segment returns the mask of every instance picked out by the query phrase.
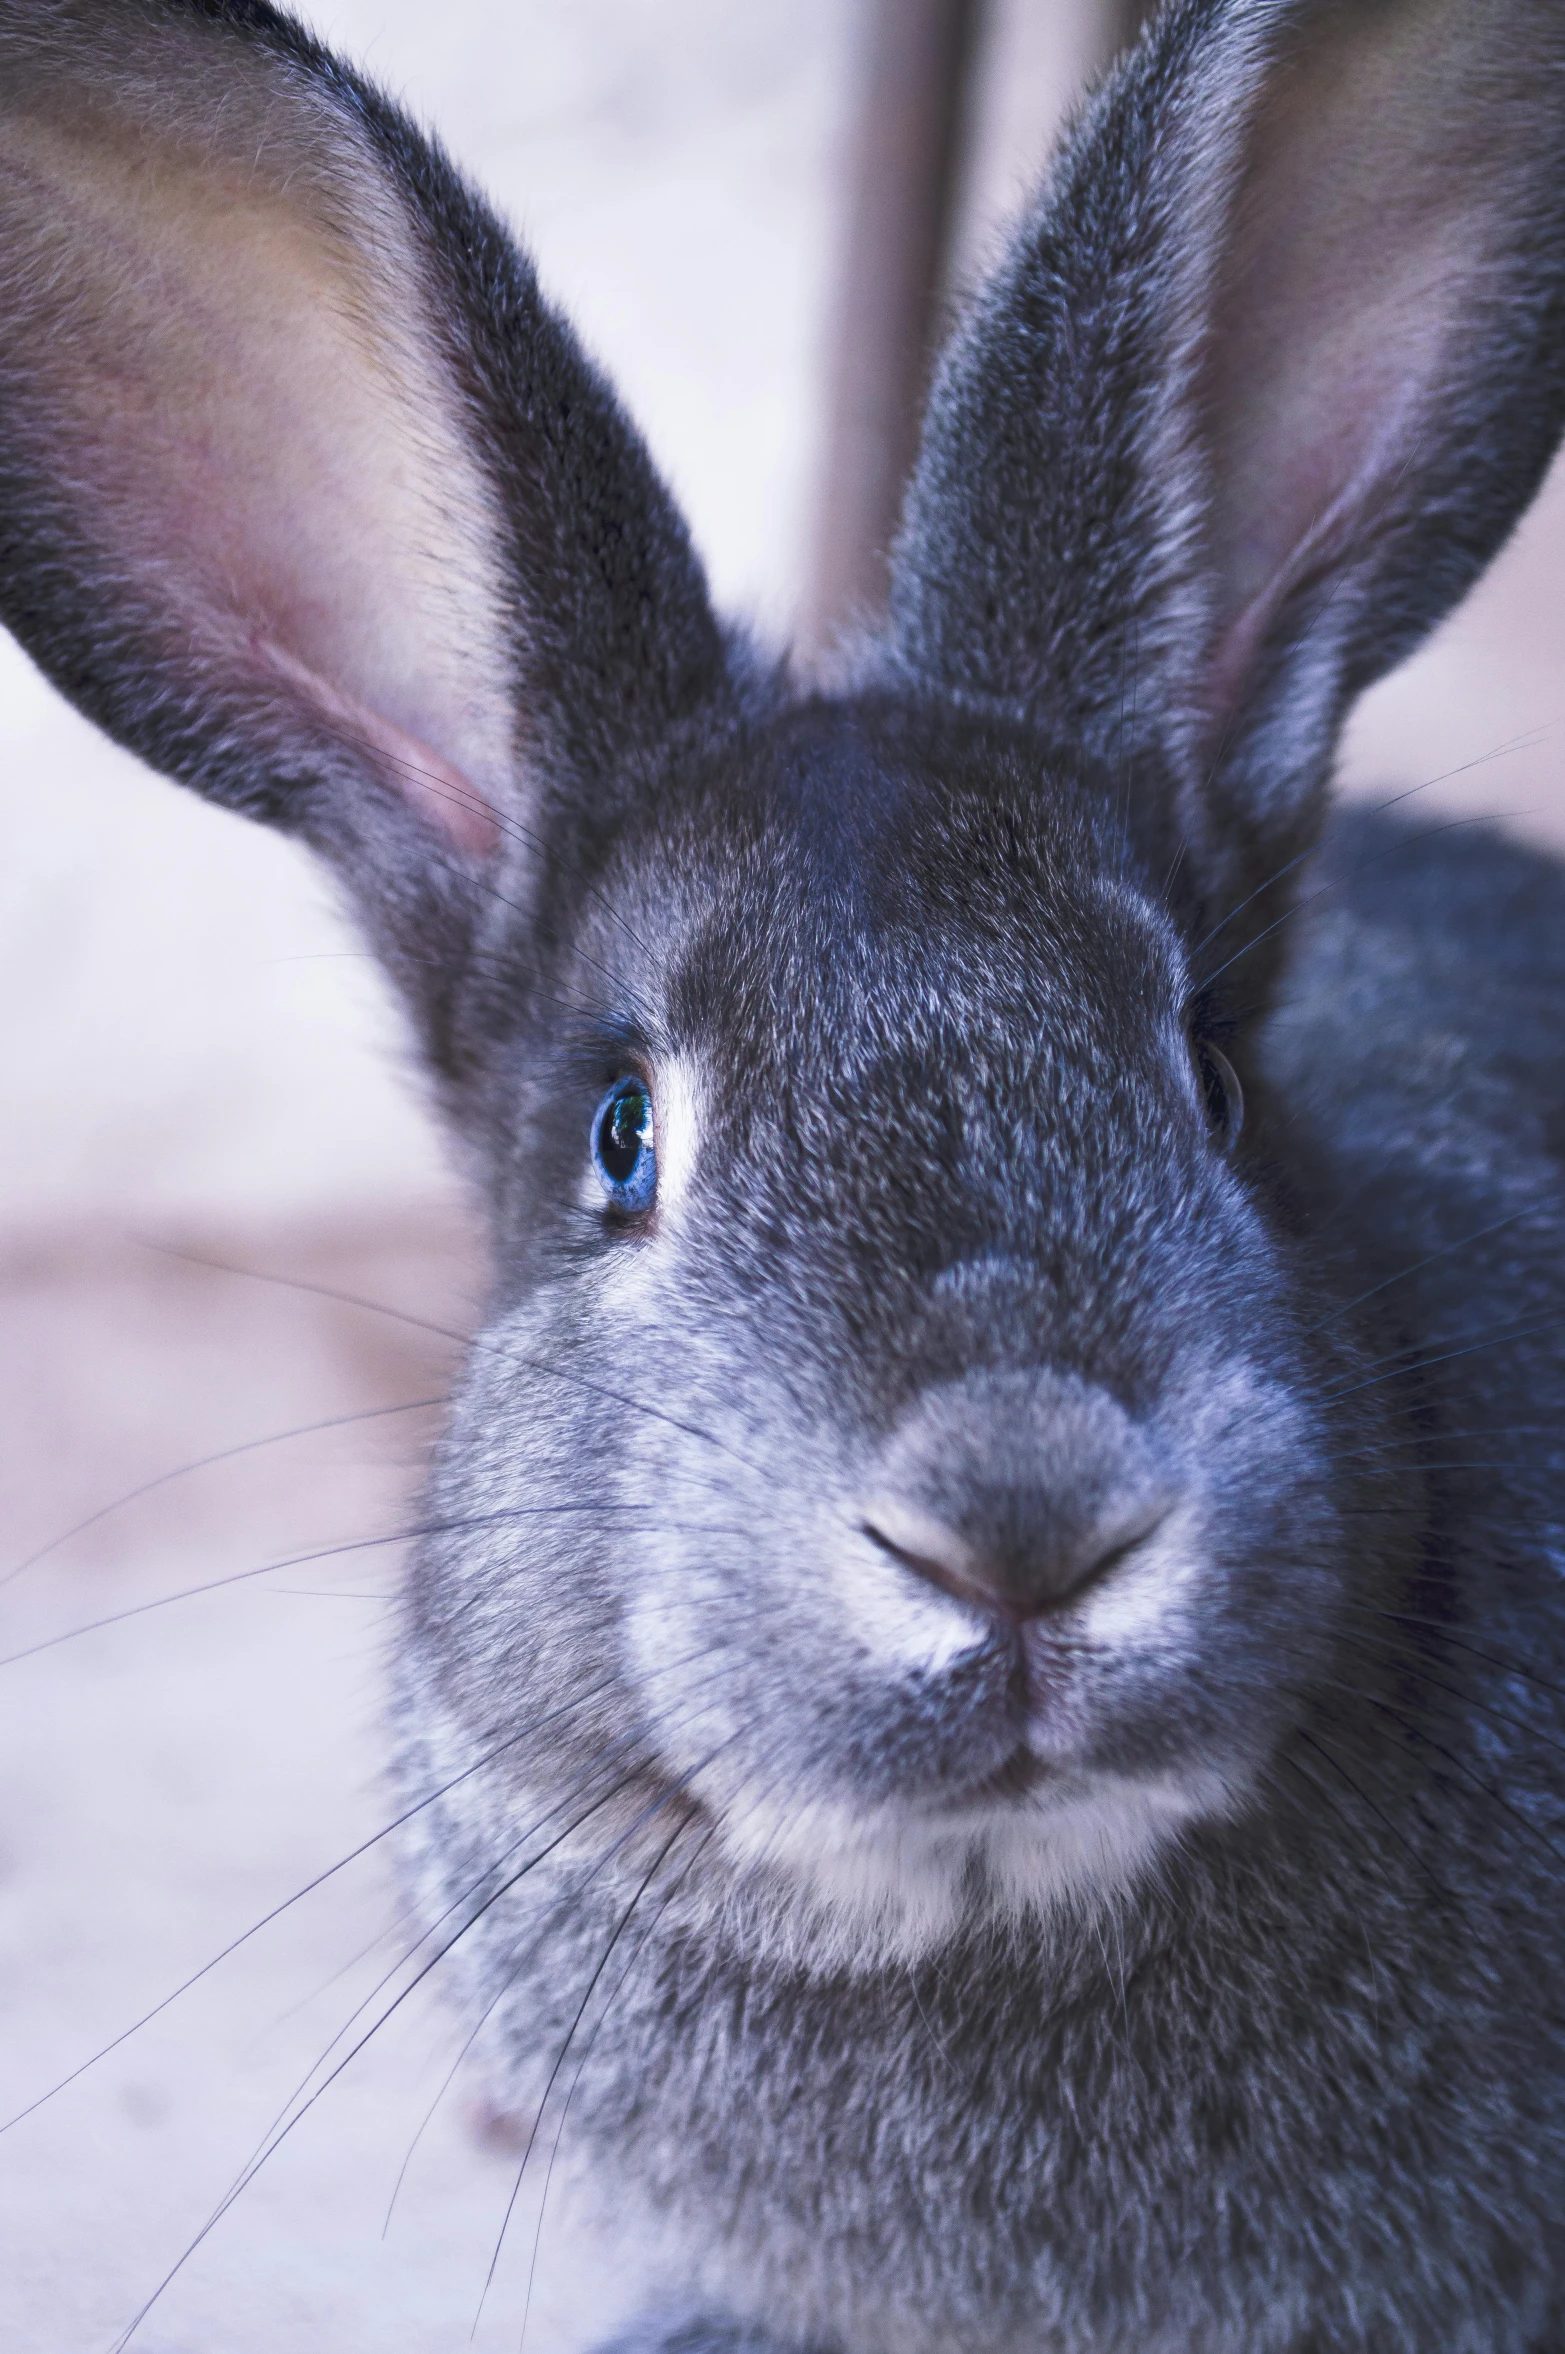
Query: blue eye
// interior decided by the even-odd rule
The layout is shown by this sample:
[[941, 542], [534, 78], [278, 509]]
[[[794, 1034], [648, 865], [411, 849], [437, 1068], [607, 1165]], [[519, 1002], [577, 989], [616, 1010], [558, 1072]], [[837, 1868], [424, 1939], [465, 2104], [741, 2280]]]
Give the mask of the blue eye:
[[657, 1188], [652, 1105], [649, 1091], [641, 1081], [627, 1078], [617, 1081], [599, 1105], [592, 1127], [592, 1154], [597, 1175], [611, 1203], [623, 1212], [640, 1213], [650, 1208]]

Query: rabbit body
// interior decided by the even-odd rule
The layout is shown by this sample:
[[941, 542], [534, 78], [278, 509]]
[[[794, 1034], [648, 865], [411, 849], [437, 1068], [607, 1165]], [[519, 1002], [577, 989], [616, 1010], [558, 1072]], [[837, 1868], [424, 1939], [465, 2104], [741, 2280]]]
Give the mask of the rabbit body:
[[[811, 1962], [755, 1891], [711, 1862], [621, 1926], [645, 1857], [600, 1864], [601, 1837], [550, 1861], [481, 1922], [464, 1961], [493, 2080], [532, 2108], [564, 2050], [569, 2144], [587, 2152], [611, 2214], [651, 2207], [718, 2323], [709, 2342], [879, 2348], [1538, 2348], [1556, 2344], [1562, 2291], [1556, 2222], [1565, 2194], [1559, 1872], [1565, 1836], [1557, 1694], [1565, 1678], [1557, 1465], [1565, 1280], [1559, 1233], [1565, 1027], [1565, 878], [1554, 864], [1467, 829], [1431, 836], [1356, 817], [1333, 828], [1259, 1061], [1283, 1101], [1309, 1263], [1331, 1270], [1339, 1301], [1383, 1282], [1349, 1430], [1427, 1471], [1419, 1577], [1384, 1617], [1350, 1621], [1300, 1773], [1277, 1773], [1261, 1819], [1192, 1837], [1148, 1883], [1087, 1917], [991, 1921], [912, 1956]], [[484, 1879], [485, 1835], [462, 1805], [424, 1832], [432, 1917]], [[441, 1645], [416, 1600], [405, 1674], [426, 1718]], [[414, 1785], [444, 1783], [453, 1758], [443, 1748]], [[705, 2349], [707, 2333], [671, 2327], [666, 2342]]]
[[1549, 2354], [1565, 2334], [1560, 1467], [1565, 876], [1490, 836], [1326, 814], [1344, 714], [1463, 594], [1527, 506], [1565, 425], [1565, 32], [1554, 0], [1172, 0], [1085, 113], [937, 371], [883, 617], [837, 691], [798, 684], [715, 619], [685, 529], [637, 437], [498, 223], [398, 110], [263, 0], [0, 0], [0, 612], [79, 706], [170, 775], [309, 839], [336, 868], [402, 994], [492, 1220], [494, 1288], [443, 1446], [403, 1617], [394, 1728], [421, 1948], [461, 2006], [496, 2099], [537, 2117], [535, 2148], [587, 2155], [609, 2217], [654, 2217], [677, 2285], [636, 2346], [1133, 2354]]

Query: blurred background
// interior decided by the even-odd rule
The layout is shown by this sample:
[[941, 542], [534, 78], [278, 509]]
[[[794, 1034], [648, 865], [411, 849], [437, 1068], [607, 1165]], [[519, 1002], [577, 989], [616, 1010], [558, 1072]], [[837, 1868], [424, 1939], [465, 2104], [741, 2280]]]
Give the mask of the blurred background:
[[[320, 874], [301, 853], [153, 778], [75, 719], [8, 642], [0, 643], [0, 1461], [0, 2005], [0, 2119], [17, 2111], [376, 1827], [381, 1666], [399, 1526], [483, 1277], [476, 1228], [426, 1113], [397, 1016]], [[720, 600], [807, 657], [873, 596], [924, 353], [946, 298], [981, 269], [1080, 87], [1135, 25], [1127, 0], [900, 0], [555, 0], [323, 0], [311, 21], [431, 123], [509, 217], [622, 392], [692, 519]], [[334, 1879], [48, 2106], [0, 2137], [0, 2343], [23, 2354], [107, 2346], [203, 2222], [285, 2098], [393, 1956], [394, 1896], [377, 1852]], [[516, 2167], [514, 2121], [488, 2116], [460, 2084], [436, 2111], [385, 2239], [381, 2220], [408, 2146], [453, 2054], [436, 2013], [375, 2037], [194, 2256], [135, 2341], [165, 2354], [292, 2348], [430, 2354], [464, 2345]], [[1565, 480], [1557, 475], [1490, 578], [1432, 644], [1360, 709], [1343, 760], [1348, 791], [1421, 787], [1428, 812], [1487, 809], [1521, 834], [1565, 846]], [[651, 2250], [612, 2277], [580, 2260], [563, 2207], [544, 2232], [531, 2342], [567, 2350], [632, 2297]], [[477, 2341], [515, 2343], [534, 2229], [524, 2199]], [[359, 1549], [255, 1578], [259, 1566], [348, 1544]]]

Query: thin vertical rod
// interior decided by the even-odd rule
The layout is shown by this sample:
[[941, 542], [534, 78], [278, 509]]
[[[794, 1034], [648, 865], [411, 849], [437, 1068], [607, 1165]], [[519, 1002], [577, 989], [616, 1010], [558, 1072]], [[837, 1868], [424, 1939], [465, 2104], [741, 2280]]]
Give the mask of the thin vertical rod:
[[887, 556], [916, 449], [920, 415], [940, 319], [983, 0], [871, 0], [864, 13], [860, 97], [849, 164], [846, 230], [829, 352], [828, 424], [813, 572], [804, 630], [807, 645], [823, 647], [842, 624], [880, 611], [887, 589]]

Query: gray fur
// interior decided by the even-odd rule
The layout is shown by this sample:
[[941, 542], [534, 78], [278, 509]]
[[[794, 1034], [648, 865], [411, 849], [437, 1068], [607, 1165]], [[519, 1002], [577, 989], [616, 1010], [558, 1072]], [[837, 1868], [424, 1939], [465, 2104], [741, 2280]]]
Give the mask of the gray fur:
[[[35, 123], [69, 122], [83, 185], [139, 87], [156, 161], [231, 167], [194, 105], [213, 70], [307, 160], [285, 219], [313, 267], [367, 305], [393, 250], [402, 343], [336, 354], [367, 417], [410, 348], [451, 454], [451, 575], [469, 633], [425, 696], [439, 774], [481, 756], [495, 839], [401, 782], [364, 707], [374, 661], [293, 608], [264, 710], [244, 652], [272, 622], [264, 566], [203, 571], [143, 483], [127, 541], [117, 411], [57, 397], [100, 352], [51, 281], [13, 269], [0, 334], [0, 600], [36, 657], [103, 723], [188, 782], [306, 833], [337, 860], [410, 997], [493, 1206], [495, 1288], [436, 1474], [397, 1667], [398, 1773], [415, 1800], [407, 1869], [491, 2089], [585, 2159], [609, 2215], [648, 2217], [682, 2264], [686, 2295], [614, 2354], [1328, 2354], [1556, 2354], [1565, 2333], [1565, 1757], [1560, 1415], [1565, 1367], [1565, 875], [1489, 835], [1320, 817], [1335, 730], [1353, 696], [1461, 594], [1525, 506], [1561, 429], [1565, 37], [1539, 0], [1176, 0], [1097, 99], [945, 360], [896, 558], [891, 620], [842, 694], [795, 693], [721, 632], [674, 512], [628, 427], [482, 207], [389, 107], [256, 0], [45, 0], [0, 11], [26, 89], [0, 162], [20, 250], [55, 233], [35, 185]], [[595, 1105], [629, 1073], [652, 1090], [661, 1191], [650, 1215], [616, 1211], [591, 1169]], [[409, 542], [371, 501], [347, 501], [371, 591]], [[113, 72], [85, 73], [81, 35], [119, 34]], [[502, 694], [509, 756], [474, 721]]]

